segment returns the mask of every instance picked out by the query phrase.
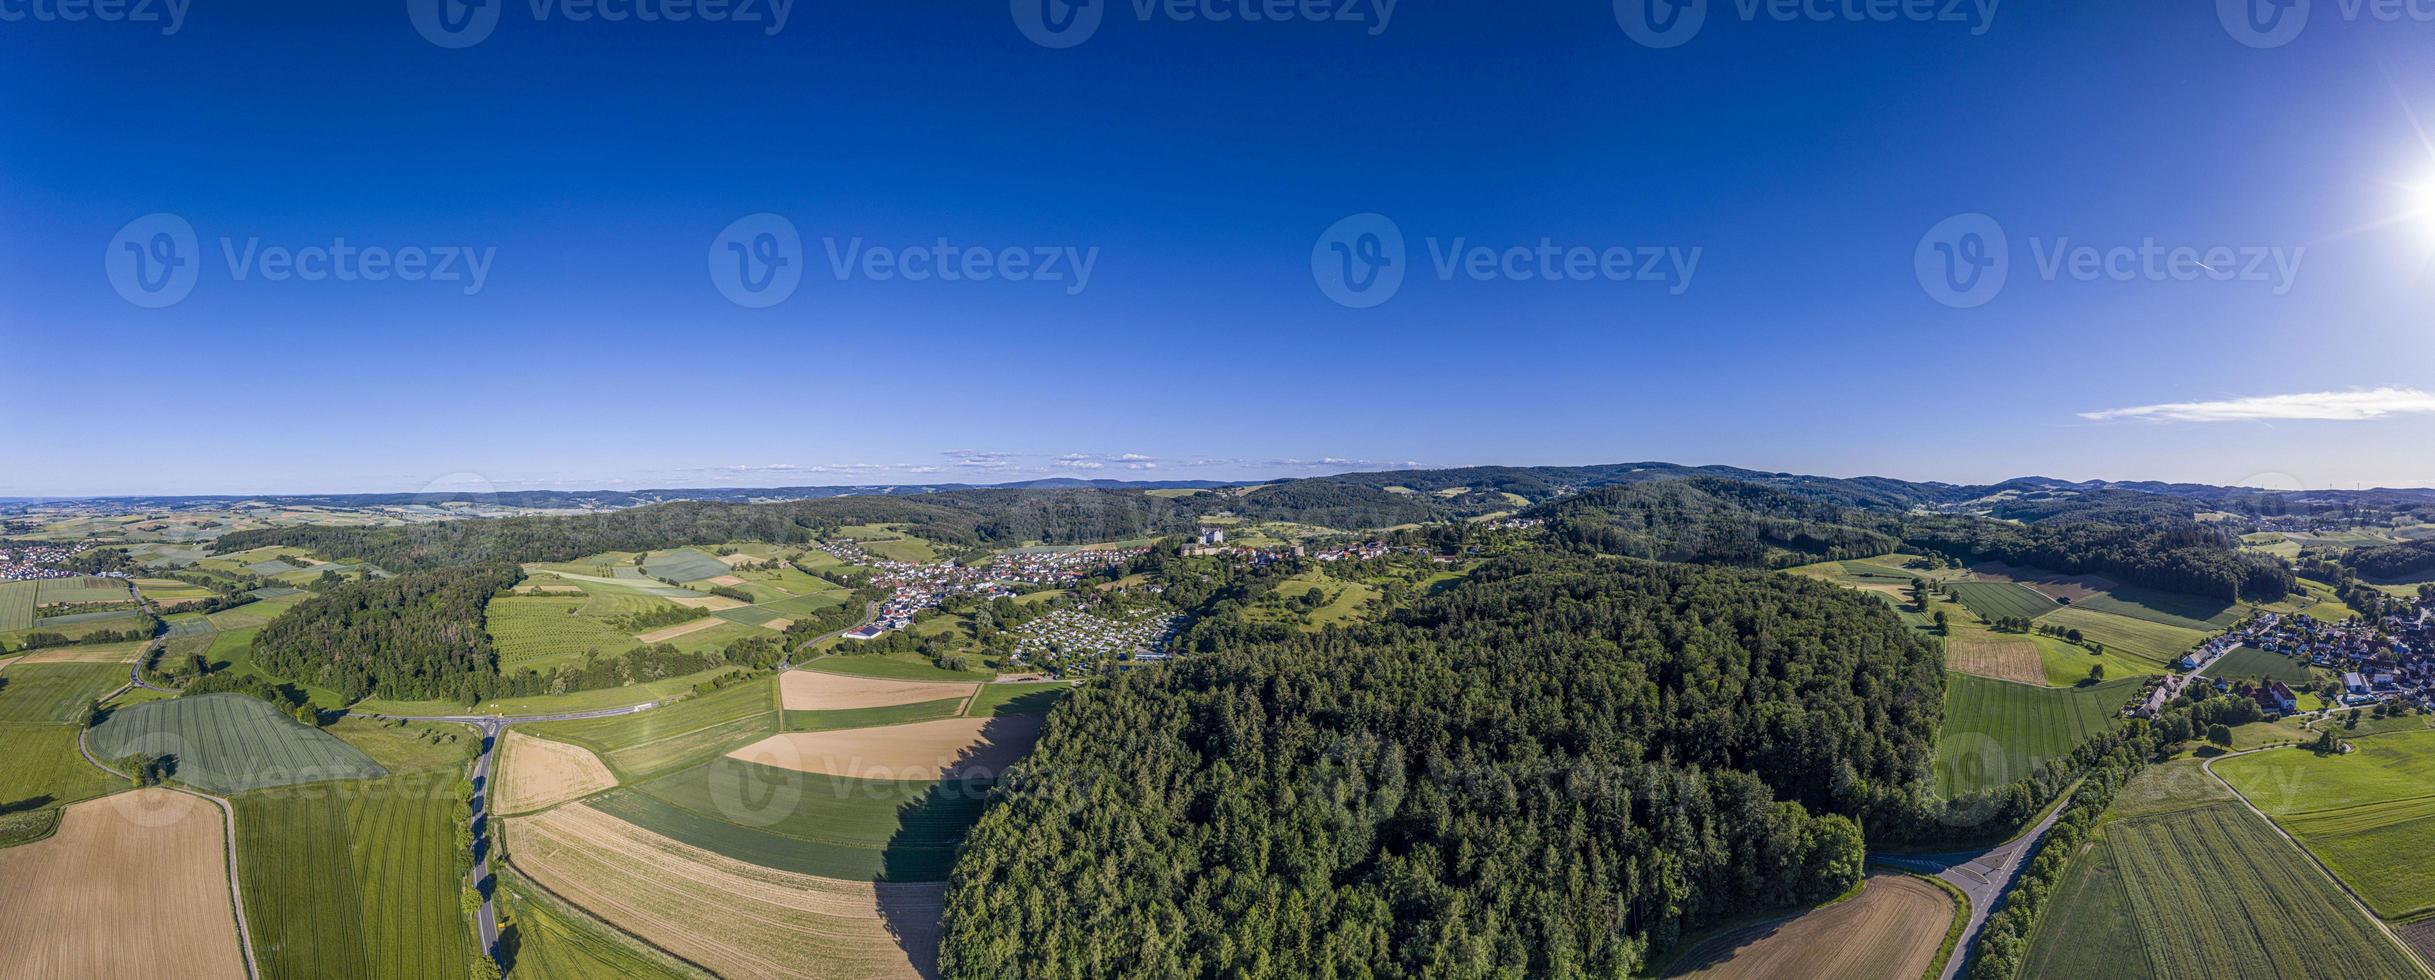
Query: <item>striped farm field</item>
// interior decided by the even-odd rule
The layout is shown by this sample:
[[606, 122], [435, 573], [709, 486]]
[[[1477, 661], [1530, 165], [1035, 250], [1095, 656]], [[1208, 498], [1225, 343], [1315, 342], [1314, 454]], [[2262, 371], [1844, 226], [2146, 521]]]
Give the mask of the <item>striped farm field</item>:
[[2075, 605], [2049, 613], [2038, 620], [2038, 625], [2079, 630], [2088, 641], [2103, 644], [2107, 649], [2161, 665], [2171, 663], [2205, 640], [2208, 634], [2199, 630], [2159, 623], [2150, 622], [2079, 607]]
[[688, 582], [704, 580], [730, 574], [730, 567], [713, 556], [694, 549], [675, 549], [670, 551], [652, 552], [641, 563], [642, 570], [652, 578]]
[[2211, 632], [2230, 628], [2244, 616], [2244, 605], [2214, 599], [2129, 586], [2118, 586], [2074, 603], [2076, 607], [2167, 625]]
[[1996, 634], [1982, 630], [1965, 633], [1958, 630], [1945, 640], [1947, 669], [1978, 676], [2034, 685], [2046, 683], [2046, 675], [2038, 645], [2026, 636], [2014, 634]]
[[0, 670], [0, 724], [82, 724], [87, 717], [90, 703], [128, 683], [128, 668], [120, 664], [63, 663], [33, 664], [18, 662]]
[[634, 637], [618, 630], [602, 620], [580, 613], [593, 602], [588, 596], [503, 595], [490, 600], [485, 611], [486, 626], [497, 645], [500, 669], [504, 672], [530, 669], [546, 671], [562, 664], [580, 663], [588, 651], [613, 657], [638, 645]]
[[246, 978], [226, 870], [224, 820], [219, 807], [197, 796], [151, 787], [69, 807], [48, 839], [0, 850], [0, 977], [117, 977]]
[[0, 755], [0, 814], [82, 801], [124, 787], [124, 783], [86, 762], [76, 746], [81, 727], [71, 724], [29, 725], [0, 725], [0, 746], [8, 747]]
[[0, 582], [0, 632], [19, 630], [31, 627], [35, 619], [37, 583], [30, 581]]
[[2005, 617], [2034, 618], [2053, 612], [2061, 608], [2055, 601], [2025, 586], [2007, 582], [1960, 582], [1946, 586], [1965, 607], [1982, 618], [1991, 621]]
[[779, 728], [774, 681], [760, 680], [736, 685], [648, 711], [627, 715], [522, 726], [530, 735], [572, 743], [591, 750], [616, 773], [631, 780], [719, 755], [729, 748], [774, 733]]
[[502, 875], [501, 906], [518, 923], [511, 975], [522, 980], [607, 980], [611, 978], [646, 978], [653, 980], [675, 980], [693, 975], [668, 962], [666, 957], [598, 923], [585, 913], [570, 907], [530, 886], [520, 875]]
[[361, 751], [326, 732], [299, 723], [265, 702], [237, 693], [219, 693], [153, 702], [116, 710], [89, 735], [92, 749], [103, 758], [121, 758], [136, 754], [175, 757], [174, 779], [221, 795], [316, 781], [376, 779], [387, 772]]
[[2042, 688], [1948, 671], [1944, 723], [1936, 769], [1936, 788], [1941, 795], [1953, 797], [2009, 783], [2049, 759], [2065, 755], [2087, 738], [2120, 724], [2119, 711], [2143, 683], [2137, 677], [2076, 688]]
[[1683, 954], [1664, 975], [1709, 980], [1761, 979], [1796, 976], [1816, 980], [1871, 980], [1918, 977], [1933, 961], [1957, 911], [1952, 897], [1922, 879], [1899, 873], [1869, 874], [1859, 894], [1790, 919], [1733, 931], [1707, 940]]
[[837, 880], [757, 866], [656, 834], [580, 803], [505, 821], [508, 858], [519, 872], [621, 929], [727, 977], [911, 977], [935, 975], [938, 920], [945, 886], [937, 882], [891, 883]]
[[863, 780], [800, 772], [722, 758], [587, 800], [589, 806], [685, 843], [764, 867], [847, 880], [943, 881], [954, 864], [957, 847], [982, 811], [991, 784], [985, 780]]
[[969, 699], [960, 696], [934, 701], [873, 707], [823, 710], [788, 710], [784, 712], [784, 730], [791, 732], [815, 732], [888, 726], [959, 717]]
[[37, 605], [49, 605], [66, 603], [131, 602], [129, 587], [125, 580], [94, 576], [38, 580]]
[[1055, 681], [1026, 683], [995, 683], [983, 685], [966, 712], [968, 716], [979, 717], [1007, 714], [1044, 714], [1074, 688], [1071, 684]]
[[2414, 731], [2356, 739], [2349, 754], [2323, 756], [2301, 749], [2269, 750], [2218, 761], [2214, 768], [2255, 806], [2266, 812], [2354, 889], [2380, 916], [2397, 921], [2435, 911], [2435, 854], [2428, 853], [2426, 842], [2435, 840], [2435, 731]]
[[456, 978], [469, 976], [475, 953], [471, 925], [460, 908], [455, 785], [465, 777], [460, 765], [384, 779], [257, 791], [236, 796], [239, 869], [247, 915], [262, 975], [273, 980], [380, 976]]

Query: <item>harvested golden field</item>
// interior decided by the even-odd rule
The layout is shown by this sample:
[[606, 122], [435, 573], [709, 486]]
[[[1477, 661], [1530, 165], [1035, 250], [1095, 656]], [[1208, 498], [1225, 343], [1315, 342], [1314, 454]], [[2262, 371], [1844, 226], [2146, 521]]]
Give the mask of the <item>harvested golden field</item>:
[[829, 731], [780, 733], [728, 753], [729, 758], [798, 771], [865, 779], [899, 780], [994, 777], [1026, 755], [1036, 740], [1042, 717], [1035, 715], [1000, 715], [986, 718], [955, 718], [882, 727]]
[[745, 580], [735, 575], [721, 575], [706, 580], [711, 584], [721, 586], [740, 587], [746, 584]]
[[864, 677], [796, 669], [780, 675], [781, 706], [787, 710], [834, 710], [890, 706], [928, 702], [974, 695], [978, 689], [978, 683], [939, 683]]
[[688, 607], [699, 608], [715, 612], [742, 607], [748, 604], [726, 596], [699, 596], [697, 597], [670, 597], [669, 601]]
[[847, 882], [763, 868], [669, 839], [580, 804], [506, 821], [508, 860], [528, 877], [623, 930], [728, 978], [935, 976], [938, 919], [943, 905], [944, 884]]
[[1920, 977], [1934, 958], [1955, 915], [1954, 901], [1935, 886], [1906, 874], [1878, 873], [1869, 875], [1859, 896], [1787, 920], [1733, 931], [1703, 941], [1679, 959], [1667, 975], [1676, 977], [1727, 978], [1805, 977], [1814, 980], [1875, 980]]
[[2045, 669], [2036, 644], [2026, 637], [1957, 633], [1946, 640], [1947, 664], [1949, 669], [1980, 676], [2038, 686], [2046, 685]]
[[68, 646], [43, 649], [25, 654], [19, 661], [25, 664], [56, 663], [132, 663], [149, 643], [140, 640], [118, 643]]
[[726, 624], [726, 621], [714, 617], [706, 616], [701, 618], [637, 635], [636, 639], [644, 643], [657, 643]]
[[510, 729], [502, 741], [497, 808], [501, 813], [517, 813], [537, 810], [615, 786], [616, 779], [596, 755], [583, 747], [527, 735]]
[[223, 814], [214, 803], [189, 795], [155, 787], [68, 806], [53, 837], [0, 852], [0, 976], [91, 977], [115, 976], [246, 977], [229, 892]]

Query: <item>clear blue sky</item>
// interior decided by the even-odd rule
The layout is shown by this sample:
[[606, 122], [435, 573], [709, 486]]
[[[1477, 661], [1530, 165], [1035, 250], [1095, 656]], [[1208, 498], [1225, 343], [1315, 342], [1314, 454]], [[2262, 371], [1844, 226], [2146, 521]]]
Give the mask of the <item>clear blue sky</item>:
[[[2333, 3], [2279, 48], [2238, 44], [2207, 4], [2001, 4], [1990, 24], [1780, 21], [1713, 0], [1698, 35], [1669, 50], [1635, 44], [1609, 3], [1397, 4], [1387, 24], [1190, 22], [1111, 0], [1094, 35], [1064, 50], [1031, 43], [1004, 2], [791, 3], [787, 24], [587, 22], [511, 0], [481, 43], [453, 51], [425, 41], [399, 3], [193, 3], [172, 35], [156, 23], [0, 22], [0, 494], [802, 484], [1081, 476], [1241, 478], [1388, 466], [1667, 460], [1825, 473], [1984, 482], [2022, 474], [2300, 486], [2435, 485], [2434, 221], [2389, 222], [2435, 169], [2410, 112], [2435, 120], [2435, 23], [2344, 21]], [[1430, 255], [1464, 244], [1699, 249], [1689, 282], [1441, 279]], [[1087, 284], [835, 276], [825, 250], [864, 245], [1096, 250]], [[469, 249], [491, 256], [481, 285], [276, 279], [223, 253], [328, 244]], [[2059, 245], [2136, 246], [2144, 241], [2299, 258], [2289, 280], [2179, 281], [2134, 270], [2127, 282], [2043, 272], [2039, 258]], [[1409, 249], [1401, 290], [1369, 309], [1339, 305], [1314, 281], [1313, 246], [1340, 218], [1373, 211], [1394, 221]], [[784, 214], [801, 234], [801, 285], [760, 310], [727, 301], [708, 272], [715, 237], [754, 212]], [[1924, 234], [1965, 212], [1997, 221], [2011, 258], [2002, 291], [1971, 309], [1939, 303], [1914, 266]], [[159, 310], [130, 303], [104, 271], [123, 227], [158, 211], [182, 217], [198, 237], [192, 292]]]

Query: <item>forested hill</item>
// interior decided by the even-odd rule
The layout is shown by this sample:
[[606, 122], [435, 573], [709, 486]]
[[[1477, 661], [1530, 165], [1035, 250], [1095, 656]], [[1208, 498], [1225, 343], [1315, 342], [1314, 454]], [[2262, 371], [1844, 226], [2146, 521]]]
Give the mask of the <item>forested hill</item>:
[[1039, 747], [971, 835], [950, 886], [942, 964], [951, 976], [1227, 975], [1627, 975], [1685, 931], [1725, 917], [1810, 903], [1839, 894], [1859, 876], [1864, 849], [1854, 816], [1925, 796], [1943, 690], [1937, 654], [1872, 599], [1796, 579], [1736, 570], [1547, 554], [1501, 559], [1386, 623], [1201, 655], [1081, 688], [1051, 716]]
[[1660, 560], [1758, 567], [1780, 567], [1822, 560], [1871, 557], [1893, 551], [1900, 542], [1894, 535], [1848, 523], [1858, 516], [1849, 509], [1758, 484], [1706, 477], [1592, 490], [1523, 512], [1522, 516], [1546, 519], [1557, 539], [1603, 553]]
[[2360, 574], [2379, 579], [2416, 579], [2435, 572], [2435, 540], [2423, 540], [2398, 544], [2355, 549], [2341, 559], [2342, 563]]

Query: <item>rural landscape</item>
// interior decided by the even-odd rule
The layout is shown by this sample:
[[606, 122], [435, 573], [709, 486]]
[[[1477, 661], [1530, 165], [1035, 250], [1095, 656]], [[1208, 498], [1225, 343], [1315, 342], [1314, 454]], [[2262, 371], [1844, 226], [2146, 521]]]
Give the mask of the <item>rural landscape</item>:
[[0, 719], [12, 750], [0, 764], [0, 971], [13, 975], [842, 977], [1397, 972], [1733, 977], [2424, 976], [2435, 943], [2435, 571], [2435, 491], [2292, 493], [2026, 481], [1967, 487], [1650, 464], [1394, 471], [1213, 487], [1116, 484], [862, 494], [775, 490], [769, 502], [608, 503], [570, 493], [433, 520], [471, 500], [30, 500], [6, 505]]

